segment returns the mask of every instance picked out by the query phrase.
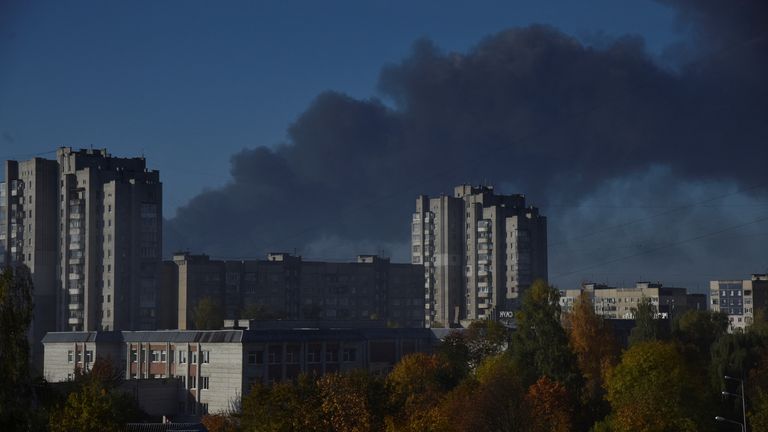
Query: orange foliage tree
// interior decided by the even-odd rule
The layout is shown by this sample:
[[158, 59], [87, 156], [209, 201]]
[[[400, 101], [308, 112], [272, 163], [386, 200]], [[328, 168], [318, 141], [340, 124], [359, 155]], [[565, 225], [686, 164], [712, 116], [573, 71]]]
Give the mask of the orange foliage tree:
[[567, 390], [564, 385], [547, 377], [541, 377], [537, 382], [530, 386], [524, 400], [528, 408], [527, 413], [529, 417], [530, 432], [567, 432], [573, 430], [573, 423], [572, 402]]

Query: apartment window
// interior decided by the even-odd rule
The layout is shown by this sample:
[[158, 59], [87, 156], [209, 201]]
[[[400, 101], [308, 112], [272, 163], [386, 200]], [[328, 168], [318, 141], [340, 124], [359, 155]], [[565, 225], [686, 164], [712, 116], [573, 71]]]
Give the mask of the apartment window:
[[68, 361], [68, 363], [73, 363], [74, 359], [74, 352], [73, 350], [69, 350], [67, 355]]
[[252, 365], [255, 364], [263, 364], [264, 359], [263, 358], [263, 351], [258, 350], [260, 351], [249, 351], [248, 354], [247, 362]]
[[85, 354], [85, 360], [88, 364], [89, 363], [93, 362], [93, 352], [92, 350], [88, 350]]
[[209, 389], [209, 377], [207, 376], [201, 376], [200, 379], [200, 387], [205, 390]]
[[186, 377], [187, 376], [183, 375], [181, 376], [180, 376], [183, 389], [184, 388], [186, 388], [186, 381], [187, 383]]
[[356, 361], [356, 349], [352, 348], [348, 348], [343, 350], [342, 356], [342, 360], [346, 362], [351, 362]]
[[152, 350], [151, 353], [151, 361], [154, 363], [160, 362], [161, 356], [160, 351], [158, 350]]
[[134, 363], [138, 362], [138, 353], [137, 349], [131, 349], [131, 361]]
[[189, 383], [190, 381], [190, 388], [194, 389], [197, 388], [197, 376], [193, 375], [190, 377]]
[[191, 362], [195, 364], [199, 361], [198, 360], [197, 351], [193, 351], [191, 354]]
[[200, 414], [205, 415], [209, 414], [208, 413], [208, 403], [201, 403], [200, 406]]
[[202, 358], [202, 363], [204, 363], [206, 364], [210, 362], [210, 351], [206, 350], [201, 352]]
[[76, 362], [79, 363], [82, 361], [82, 351], [76, 351]]
[[178, 363], [181, 364], [185, 364], [187, 361], [187, 351], [185, 350], [183, 351], [178, 351]]

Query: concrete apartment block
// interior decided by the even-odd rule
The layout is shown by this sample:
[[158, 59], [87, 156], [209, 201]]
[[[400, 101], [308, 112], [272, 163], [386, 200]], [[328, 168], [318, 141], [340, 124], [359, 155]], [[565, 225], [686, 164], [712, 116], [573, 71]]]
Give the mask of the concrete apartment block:
[[173, 267], [168, 267], [170, 274], [164, 278], [178, 285], [168, 289], [178, 293], [177, 323], [179, 329], [193, 329], [192, 312], [201, 299], [208, 297], [217, 303], [228, 319], [241, 318], [245, 309], [259, 307], [263, 318], [339, 320], [362, 320], [381, 319], [401, 327], [421, 327], [423, 317], [422, 268], [409, 264], [393, 264], [387, 259], [371, 255], [361, 255], [356, 262], [344, 263], [305, 261], [300, 257], [285, 253], [269, 253], [266, 260], [231, 261], [212, 260], [208, 256], [180, 253], [173, 256]]
[[30, 269], [34, 286], [35, 313], [30, 334], [33, 365], [42, 368], [42, 337], [50, 330], [155, 329], [158, 325], [158, 307], [161, 302], [170, 303], [175, 299], [159, 296], [162, 248], [162, 188], [157, 171], [147, 170], [144, 158], [114, 158], [104, 150], [75, 150], [63, 147], [57, 150], [56, 160], [36, 158], [25, 161], [5, 161], [5, 180], [0, 183], [0, 267], [24, 264]]
[[147, 170], [145, 158], [115, 158], [103, 150], [74, 150], [61, 147], [56, 154], [59, 168], [59, 210], [61, 247], [59, 251], [60, 267], [57, 316], [59, 329], [74, 330], [152, 329], [157, 327], [157, 301], [161, 274], [162, 240], [162, 187], [157, 170]]
[[699, 294], [688, 294], [686, 288], [666, 287], [659, 283], [643, 282], [637, 282], [635, 287], [619, 288], [593, 283], [584, 283], [581, 289], [565, 290], [561, 291], [560, 305], [564, 314], [572, 311], [574, 303], [582, 292], [586, 292], [592, 301], [597, 314], [608, 319], [633, 319], [632, 309], [636, 307], [646, 297], [658, 310], [659, 318], [666, 319], [690, 310], [706, 310], [703, 295]]
[[535, 207], [527, 207], [523, 195], [496, 195], [492, 187], [461, 185], [455, 188], [453, 196], [428, 197], [423, 195], [418, 197], [411, 224], [412, 242], [412, 264], [424, 265], [425, 322], [427, 326], [441, 325], [455, 327], [466, 321], [482, 319], [509, 319], [518, 308], [521, 295], [535, 279], [547, 279], [547, 241], [546, 220]]
[[768, 310], [768, 274], [753, 274], [750, 280], [718, 280], [710, 281], [710, 306], [711, 310], [724, 313], [728, 316], [732, 330], [743, 330], [753, 322], [756, 309]]
[[42, 346], [40, 342], [45, 333], [56, 329], [55, 309], [57, 278], [56, 272], [58, 248], [57, 239], [58, 220], [57, 189], [58, 167], [56, 162], [39, 158], [35, 158], [27, 161], [5, 161], [5, 180], [0, 183], [0, 268], [8, 266], [27, 265], [32, 275], [35, 308], [30, 333], [31, 350], [33, 365], [39, 368], [42, 364]]

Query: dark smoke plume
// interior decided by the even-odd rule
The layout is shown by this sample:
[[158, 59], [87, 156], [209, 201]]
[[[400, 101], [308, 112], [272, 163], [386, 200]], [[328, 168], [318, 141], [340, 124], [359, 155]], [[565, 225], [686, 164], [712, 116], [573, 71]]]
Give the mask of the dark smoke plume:
[[[567, 212], [598, 196], [613, 201], [610, 183], [642, 179], [662, 171], [665, 181], [687, 185], [647, 196], [674, 202], [689, 199], [690, 189], [701, 183], [726, 192], [768, 181], [765, 168], [768, 157], [768, 38], [768, 3], [759, 0], [738, 2], [683, 0], [665, 2], [679, 11], [680, 26], [692, 35], [688, 44], [669, 48], [686, 60], [675, 69], [657, 64], [638, 37], [622, 37], [601, 48], [587, 46], [553, 28], [535, 25], [492, 34], [466, 53], [445, 53], [428, 40], [417, 41], [407, 59], [383, 68], [379, 82], [380, 99], [357, 100], [336, 92], [321, 93], [289, 129], [288, 142], [273, 148], [246, 149], [232, 157], [232, 180], [227, 186], [198, 195], [168, 221], [166, 251], [189, 249], [219, 256], [261, 256], [268, 250], [293, 250], [332, 257], [389, 249], [400, 259], [408, 259], [409, 220], [417, 194], [450, 193], [454, 184], [489, 182], [529, 195], [531, 203], [545, 209], [551, 221], [550, 237], [554, 243], [599, 224], [631, 215], [633, 201], [626, 196], [617, 202], [624, 211], [594, 213], [589, 221]], [[567, 248], [553, 259], [553, 266], [582, 262], [586, 255]], [[656, 179], [632, 185], [633, 192], [647, 187], [667, 188]], [[618, 239], [588, 239], [597, 250]], [[715, 212], [716, 226], [729, 218]], [[765, 187], [749, 192], [765, 197]]]

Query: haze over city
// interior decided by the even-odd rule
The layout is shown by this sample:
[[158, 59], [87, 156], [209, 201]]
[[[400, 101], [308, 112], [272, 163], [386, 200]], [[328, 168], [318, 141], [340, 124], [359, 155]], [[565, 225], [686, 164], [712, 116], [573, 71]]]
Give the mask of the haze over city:
[[622, 286], [649, 279], [704, 292], [708, 279], [735, 278], [768, 269], [761, 245], [768, 237], [765, 167], [767, 147], [765, 6], [760, 2], [742, 2], [734, 9], [725, 3], [684, 1], [551, 2], [342, 2], [301, 4], [230, 2], [217, 8], [205, 3], [4, 2], [0, 7], [0, 155], [5, 160], [52, 156], [58, 146], [105, 148], [117, 156], [145, 155], [150, 167], [161, 171], [164, 187], [165, 255], [181, 249], [224, 258], [262, 258], [267, 251], [294, 251], [310, 259], [349, 260], [362, 253], [383, 253], [402, 263], [410, 260], [408, 223], [418, 194], [439, 195], [462, 183], [494, 185], [503, 194], [521, 193], [549, 219], [549, 281], [564, 289], [588, 280]]

